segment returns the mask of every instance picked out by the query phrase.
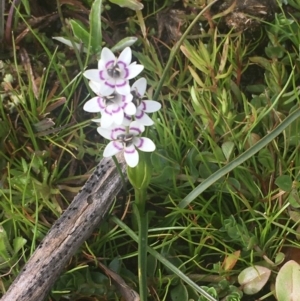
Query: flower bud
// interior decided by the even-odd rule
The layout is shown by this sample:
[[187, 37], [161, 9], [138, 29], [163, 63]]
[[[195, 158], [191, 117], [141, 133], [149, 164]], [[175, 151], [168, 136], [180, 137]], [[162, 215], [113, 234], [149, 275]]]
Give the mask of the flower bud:
[[130, 182], [135, 189], [146, 189], [150, 183], [152, 174], [152, 166], [149, 153], [141, 152], [139, 152], [139, 162], [137, 166], [132, 168], [128, 166], [127, 169], [128, 178]]

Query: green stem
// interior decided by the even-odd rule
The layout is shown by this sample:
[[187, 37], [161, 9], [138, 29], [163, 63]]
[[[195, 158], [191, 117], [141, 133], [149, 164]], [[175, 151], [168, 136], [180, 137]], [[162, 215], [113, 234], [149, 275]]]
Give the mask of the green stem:
[[146, 194], [147, 194], [146, 189], [141, 189], [135, 188], [135, 203], [140, 213], [144, 213], [145, 212]]
[[145, 212], [146, 194], [146, 189], [135, 189], [135, 197], [134, 212], [136, 217], [138, 228], [138, 271], [139, 285], [140, 301], [147, 301], [148, 290], [147, 281], [147, 256], [148, 234], [148, 222], [147, 213]]
[[[146, 250], [164, 265], [186, 283], [196, 290], [196, 291], [210, 301], [217, 301], [216, 299], [211, 296], [194, 282], [187, 276], [171, 263], [166, 259], [159, 253], [150, 247], [148, 245]], [[112, 215], [111, 220], [124, 230], [134, 241], [138, 242], [138, 238], [136, 234], [125, 224], [119, 219], [117, 217], [113, 216]], [[143, 301], [142, 297], [141, 295], [141, 300]]]

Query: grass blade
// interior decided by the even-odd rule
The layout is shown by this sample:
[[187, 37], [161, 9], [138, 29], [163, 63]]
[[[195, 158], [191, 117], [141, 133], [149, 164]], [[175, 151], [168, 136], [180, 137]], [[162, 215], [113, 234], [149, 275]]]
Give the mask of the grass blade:
[[252, 147], [250, 148], [241, 155], [219, 170], [211, 175], [200, 184], [179, 203], [179, 208], [184, 208], [190, 204], [194, 199], [209, 187], [222, 177], [247, 160], [262, 149], [274, 139], [282, 132], [293, 122], [300, 117], [300, 109], [298, 109], [285, 119], [280, 125], [267, 135], [258, 142]]

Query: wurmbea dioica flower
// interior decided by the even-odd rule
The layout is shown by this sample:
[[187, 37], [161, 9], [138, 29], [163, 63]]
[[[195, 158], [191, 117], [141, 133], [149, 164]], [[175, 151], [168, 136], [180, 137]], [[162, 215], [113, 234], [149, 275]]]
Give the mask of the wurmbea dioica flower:
[[151, 152], [155, 150], [155, 144], [149, 138], [143, 137], [137, 137], [144, 131], [145, 127], [136, 121], [132, 121], [129, 126], [128, 131], [125, 126], [115, 126], [110, 128], [106, 128], [98, 127], [97, 130], [100, 135], [107, 139], [111, 140], [104, 150], [103, 155], [105, 157], [110, 157], [117, 154], [121, 151], [124, 151], [124, 157], [127, 164], [131, 167], [135, 167], [138, 163], [139, 159], [139, 155], [137, 149], [147, 152]]
[[[157, 111], [161, 108], [161, 104], [156, 101], [150, 100], [142, 100], [143, 97], [145, 93], [147, 85], [147, 82], [145, 78], [141, 78], [136, 81], [133, 84], [131, 88], [131, 95], [133, 96], [132, 103], [134, 103], [136, 107], [136, 113], [131, 115], [134, 115], [136, 121], [146, 126], [150, 126], [154, 124], [153, 120], [145, 113], [152, 113]], [[125, 118], [123, 124], [128, 125], [132, 119], [131, 116], [124, 111], [125, 113]]]
[[91, 81], [89, 84], [91, 88], [98, 96], [94, 97], [85, 103], [83, 109], [88, 112], [95, 113], [101, 112], [101, 118], [94, 120], [101, 123], [101, 126], [105, 128], [110, 127], [114, 123], [118, 125], [122, 124], [124, 117], [124, 113], [128, 116], [136, 113], [136, 106], [132, 103], [133, 95], [129, 94], [125, 95], [121, 95], [114, 91], [111, 95], [101, 96], [101, 88], [99, 84]]
[[83, 73], [85, 77], [91, 80], [100, 84], [101, 95], [104, 96], [112, 94], [115, 91], [122, 95], [126, 95], [130, 93], [129, 79], [131, 79], [136, 76], [143, 70], [144, 66], [135, 63], [131, 63], [132, 58], [132, 54], [131, 50], [128, 46], [123, 50], [118, 58], [116, 58], [112, 51], [105, 47], [102, 49], [100, 61], [98, 61], [98, 69], [93, 69], [87, 70]]
[[[88, 112], [101, 114], [101, 119], [92, 119], [96, 122], [100, 122], [101, 126], [97, 128], [98, 133], [111, 141], [106, 147], [103, 154], [104, 157], [110, 157], [123, 150], [125, 160], [130, 167], [134, 167], [138, 164], [139, 158], [138, 150], [147, 152], [151, 152], [155, 150], [155, 144], [148, 138], [139, 136], [144, 130], [146, 126], [153, 125], [153, 120], [145, 113], [151, 113], [159, 110], [161, 106], [158, 102], [151, 100], [142, 100], [146, 89], [147, 83], [145, 78], [141, 78], [134, 83], [130, 89], [129, 81], [143, 70], [144, 66], [136, 64], [135, 62], [130, 64], [132, 57], [131, 49], [127, 46], [121, 53], [117, 59], [110, 49], [104, 47], [101, 53], [101, 58], [98, 63], [98, 69], [87, 70], [82, 74], [90, 80], [89, 84], [92, 90], [97, 96], [87, 101], [83, 109]], [[134, 117], [135, 121], [131, 121]]]

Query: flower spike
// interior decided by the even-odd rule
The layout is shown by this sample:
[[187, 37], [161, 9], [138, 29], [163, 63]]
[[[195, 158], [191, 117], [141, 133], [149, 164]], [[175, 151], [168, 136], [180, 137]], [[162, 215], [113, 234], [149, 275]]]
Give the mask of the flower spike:
[[[133, 97], [131, 94], [125, 95], [121, 95], [116, 92], [112, 94], [107, 96], [98, 96], [94, 97], [85, 103], [83, 109], [88, 112], [95, 113], [101, 113], [101, 117], [100, 122], [101, 122], [101, 126], [105, 128], [110, 127], [114, 123], [118, 125], [121, 125], [124, 119], [124, 114], [128, 115], [132, 115], [136, 113], [136, 108], [132, 101]], [[95, 93], [99, 95], [98, 88], [100, 92], [99, 84], [95, 82], [90, 82], [90, 86]]]
[[98, 133], [111, 141], [106, 147], [103, 154], [104, 157], [110, 157], [120, 152], [120, 151], [124, 151], [124, 157], [127, 164], [131, 167], [135, 167], [138, 163], [139, 159], [139, 155], [137, 149], [147, 152], [151, 152], [155, 150], [155, 144], [149, 138], [143, 137], [138, 137], [145, 129], [143, 125], [135, 121], [134, 120], [130, 125], [127, 133], [126, 127], [121, 125], [108, 128], [97, 127]]
[[100, 84], [101, 95], [106, 96], [111, 94], [115, 91], [122, 95], [126, 95], [130, 93], [129, 80], [136, 76], [144, 69], [143, 65], [136, 64], [135, 62], [131, 63], [132, 55], [131, 49], [127, 47], [123, 50], [118, 58], [116, 58], [112, 51], [105, 47], [102, 50], [100, 59], [98, 62], [98, 69], [94, 69], [86, 70], [83, 74], [85, 77], [91, 80]]
[[[132, 102], [135, 104], [136, 108], [136, 113], [134, 114], [135, 120], [142, 124], [146, 126], [150, 126], [154, 124], [153, 120], [145, 113], [152, 113], [157, 111], [161, 108], [161, 104], [156, 101], [150, 100], [142, 100], [146, 90], [147, 83], [146, 79], [142, 77], [143, 78], [141, 78], [134, 82], [131, 88], [131, 93], [133, 97]], [[131, 116], [129, 116], [125, 112], [125, 117], [123, 123], [123, 124], [127, 125], [129, 124], [131, 120]]]

